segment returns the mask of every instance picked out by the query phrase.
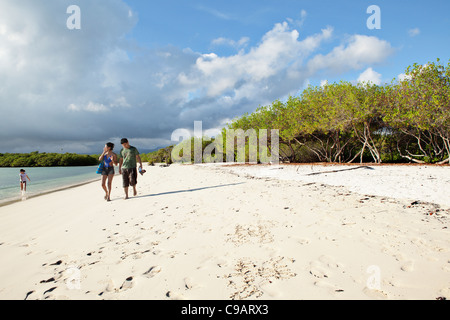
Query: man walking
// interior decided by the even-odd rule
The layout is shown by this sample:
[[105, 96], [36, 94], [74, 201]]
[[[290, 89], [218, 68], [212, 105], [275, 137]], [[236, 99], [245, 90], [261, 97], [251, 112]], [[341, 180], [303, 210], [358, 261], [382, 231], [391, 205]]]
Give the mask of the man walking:
[[122, 174], [123, 182], [123, 186], [125, 193], [125, 200], [129, 199], [128, 192], [129, 186], [133, 186], [134, 196], [138, 195], [137, 194], [136, 186], [137, 182], [137, 162], [139, 162], [141, 171], [142, 169], [142, 162], [138, 151], [135, 147], [131, 146], [126, 138], [123, 138], [121, 141], [123, 148], [120, 152], [119, 156], [119, 174]]

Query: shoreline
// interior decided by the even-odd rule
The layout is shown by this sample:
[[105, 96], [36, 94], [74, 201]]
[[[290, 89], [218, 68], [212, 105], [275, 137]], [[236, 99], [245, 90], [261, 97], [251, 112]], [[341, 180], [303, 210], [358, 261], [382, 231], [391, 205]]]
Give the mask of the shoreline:
[[74, 184], [64, 186], [44, 191], [37, 193], [31, 193], [26, 195], [26, 200], [22, 200], [22, 196], [18, 196], [17, 198], [9, 198], [0, 201], [0, 208], [3, 207], [20, 202], [21, 202], [39, 197], [58, 192], [71, 189], [82, 186], [88, 184], [100, 181], [100, 179], [99, 178], [95, 178], [90, 180]]

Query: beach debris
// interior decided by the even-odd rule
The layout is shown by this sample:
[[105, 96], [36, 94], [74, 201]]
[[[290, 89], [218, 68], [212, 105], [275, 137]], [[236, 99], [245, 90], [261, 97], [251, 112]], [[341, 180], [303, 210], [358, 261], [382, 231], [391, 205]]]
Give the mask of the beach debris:
[[436, 300], [440, 301], [444, 301], [448, 299], [445, 297], [437, 297]]
[[442, 209], [440, 205], [435, 203], [431, 203], [422, 201], [414, 201], [409, 205], [405, 205], [404, 208], [416, 208], [421, 209], [424, 215], [429, 216], [434, 216], [442, 223], [443, 223], [442, 219], [446, 219], [447, 217], [446, 213], [450, 213], [450, 210], [448, 210]]
[[363, 203], [365, 203], [363, 202], [371, 199], [367, 197], [365, 198], [360, 199], [360, 201], [358, 202]]

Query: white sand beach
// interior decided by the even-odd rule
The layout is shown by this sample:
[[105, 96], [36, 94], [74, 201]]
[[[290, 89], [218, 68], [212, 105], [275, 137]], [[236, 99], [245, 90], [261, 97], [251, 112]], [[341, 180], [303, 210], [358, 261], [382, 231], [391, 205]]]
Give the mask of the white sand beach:
[[169, 167], [146, 167], [147, 173], [139, 177], [138, 196], [124, 201], [120, 175], [115, 177], [112, 202], [105, 202], [99, 182], [32, 198], [0, 208], [0, 299], [252, 299], [425, 299], [450, 298], [450, 240], [449, 233], [450, 197], [450, 166], [359, 166], [293, 165], [271, 166], [173, 165]]

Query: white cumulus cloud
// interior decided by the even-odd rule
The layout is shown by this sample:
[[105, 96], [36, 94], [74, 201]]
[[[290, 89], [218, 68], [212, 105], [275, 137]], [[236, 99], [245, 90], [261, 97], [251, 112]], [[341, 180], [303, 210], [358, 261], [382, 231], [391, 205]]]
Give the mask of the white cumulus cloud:
[[347, 43], [337, 46], [329, 53], [325, 55], [319, 54], [308, 62], [308, 67], [312, 73], [325, 69], [336, 73], [340, 73], [349, 70], [357, 70], [362, 68], [366, 65], [380, 63], [393, 53], [393, 49], [389, 42], [385, 41], [373, 36], [357, 35], [352, 35], [347, 42]]
[[362, 73], [360, 75], [358, 79], [358, 82], [364, 83], [363, 82], [367, 83], [371, 83], [376, 85], [380, 85], [382, 80], [382, 75], [373, 70], [371, 67], [369, 67]]

